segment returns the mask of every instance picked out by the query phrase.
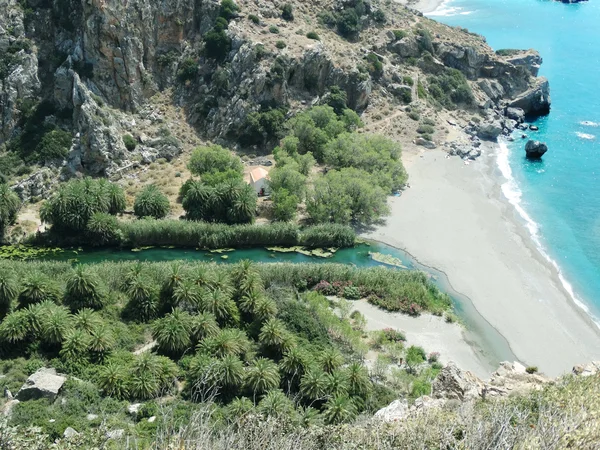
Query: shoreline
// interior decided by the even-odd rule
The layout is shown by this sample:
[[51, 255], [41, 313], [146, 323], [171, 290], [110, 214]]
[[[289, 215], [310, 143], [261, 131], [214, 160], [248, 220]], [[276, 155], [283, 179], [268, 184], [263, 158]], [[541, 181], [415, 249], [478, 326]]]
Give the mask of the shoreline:
[[401, 197], [390, 199], [392, 214], [386, 219], [388, 223], [364, 235], [417, 256], [426, 265], [445, 273], [455, 289], [471, 299], [477, 312], [505, 338], [517, 358], [553, 376], [566, 372], [575, 364], [587, 362], [600, 357], [600, 332], [590, 316], [573, 301], [561, 282], [559, 270], [547, 260], [536, 245], [515, 208], [502, 193], [503, 177], [497, 164], [499, 145], [488, 146], [479, 159], [467, 166], [458, 157], [446, 158], [446, 153], [439, 150], [424, 151], [419, 155], [405, 154], [412, 187], [404, 192]]
[[434, 12], [441, 8], [446, 3], [451, 0], [397, 0], [395, 1], [407, 7], [417, 10], [424, 14], [429, 14]]

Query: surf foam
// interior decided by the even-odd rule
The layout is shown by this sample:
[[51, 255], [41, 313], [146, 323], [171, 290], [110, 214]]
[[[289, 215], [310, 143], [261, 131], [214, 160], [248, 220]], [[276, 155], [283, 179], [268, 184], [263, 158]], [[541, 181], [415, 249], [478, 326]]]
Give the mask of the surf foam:
[[587, 305], [577, 297], [571, 284], [565, 277], [559, 265], [546, 251], [541, 241], [539, 233], [539, 226], [531, 217], [522, 206], [522, 192], [518, 186], [512, 172], [509, 161], [509, 157], [510, 151], [506, 142], [500, 142], [498, 149], [496, 161], [499, 169], [506, 181], [501, 186], [502, 192], [509, 202], [513, 206], [524, 221], [533, 241], [544, 259], [552, 265], [557, 271], [560, 282], [575, 304], [585, 312], [592, 320], [595, 325], [600, 329], [600, 320], [594, 316]]

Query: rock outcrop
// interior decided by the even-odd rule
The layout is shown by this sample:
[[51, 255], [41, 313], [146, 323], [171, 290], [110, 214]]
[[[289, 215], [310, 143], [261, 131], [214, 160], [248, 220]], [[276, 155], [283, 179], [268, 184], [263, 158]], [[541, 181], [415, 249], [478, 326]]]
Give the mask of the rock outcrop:
[[536, 80], [534, 85], [526, 91], [510, 102], [509, 106], [513, 108], [519, 108], [529, 115], [544, 115], [549, 113], [551, 104], [550, 95], [550, 90], [548, 81], [545, 77], [541, 77]]
[[525, 150], [526, 152], [526, 157], [529, 159], [539, 159], [549, 150], [546, 144], [539, 141], [529, 140], [526, 144]]
[[43, 398], [54, 401], [58, 395], [63, 385], [66, 381], [66, 377], [58, 374], [54, 368], [42, 368], [37, 371], [28, 378], [16, 395], [16, 399], [20, 401], [24, 401]]

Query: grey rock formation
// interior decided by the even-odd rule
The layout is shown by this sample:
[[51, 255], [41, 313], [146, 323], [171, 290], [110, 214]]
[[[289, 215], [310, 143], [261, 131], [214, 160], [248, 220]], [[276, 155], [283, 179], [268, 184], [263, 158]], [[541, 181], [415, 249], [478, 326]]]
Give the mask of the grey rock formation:
[[11, 399], [6, 402], [3, 406], [1, 410], [2, 414], [6, 417], [10, 417], [15, 406], [19, 404], [20, 402], [21, 401], [15, 399]]
[[117, 440], [123, 437], [125, 433], [125, 430], [123, 429], [117, 429], [109, 431], [105, 434], [108, 439], [112, 439]]
[[400, 40], [390, 43], [388, 46], [389, 51], [395, 53], [404, 58], [415, 57], [419, 56], [420, 52], [418, 44], [414, 37], [409, 36]]
[[58, 184], [58, 175], [55, 170], [46, 167], [42, 167], [23, 180], [19, 182], [12, 187], [24, 202], [32, 198], [42, 196], [48, 193], [57, 182]]
[[523, 109], [519, 108], [510, 107], [506, 109], [506, 116], [510, 119], [514, 120], [520, 123], [524, 122], [525, 117], [525, 113]]
[[464, 372], [456, 366], [455, 362], [449, 362], [440, 372], [432, 384], [432, 393], [434, 398], [453, 399], [457, 399], [463, 401], [478, 398], [481, 394], [483, 387], [482, 381], [469, 372]]
[[533, 77], [537, 77], [539, 72], [540, 67], [543, 61], [541, 57], [537, 51], [533, 50], [528, 50], [530, 51], [521, 52], [513, 56], [510, 56], [505, 59], [505, 61], [516, 66], [524, 67]]
[[525, 149], [526, 153], [526, 157], [530, 159], [539, 159], [549, 150], [546, 144], [539, 141], [529, 140], [526, 145]]
[[429, 149], [434, 149], [437, 147], [435, 143], [429, 140], [425, 139], [421, 137], [417, 137], [414, 141], [416, 145], [422, 146]]
[[66, 377], [58, 374], [54, 368], [41, 368], [29, 377], [17, 393], [16, 398], [17, 400], [22, 401], [45, 398], [51, 401], [51, 402], [55, 400], [66, 380]]
[[578, 365], [574, 366], [572, 372], [576, 375], [585, 376], [589, 376], [594, 375], [600, 373], [600, 361], [594, 361], [584, 365]]
[[76, 430], [71, 427], [67, 427], [63, 433], [63, 437], [67, 439], [68, 439], [72, 437], [78, 436], [79, 434]]
[[399, 400], [394, 401], [388, 406], [377, 411], [374, 416], [376, 419], [381, 420], [385, 422], [391, 422], [401, 420], [405, 418], [409, 415], [409, 409], [408, 400]]
[[551, 104], [550, 91], [548, 80], [543, 77], [539, 77], [536, 81], [534, 85], [529, 89], [510, 102], [509, 106], [515, 108], [521, 108], [526, 114], [541, 115], [549, 114]]
[[503, 126], [499, 120], [495, 120], [490, 122], [480, 125], [477, 133], [480, 138], [488, 140], [496, 140], [503, 130]]

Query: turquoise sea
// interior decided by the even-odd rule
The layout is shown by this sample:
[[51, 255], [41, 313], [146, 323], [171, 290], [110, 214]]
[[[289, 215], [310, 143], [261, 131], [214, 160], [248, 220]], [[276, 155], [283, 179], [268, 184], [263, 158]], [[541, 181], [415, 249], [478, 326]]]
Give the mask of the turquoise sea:
[[596, 319], [600, 317], [600, 1], [592, 1], [576, 4], [565, 4], [548, 0], [450, 0], [428, 17], [455, 26], [460, 26], [484, 36], [492, 48], [535, 48], [540, 52], [544, 60], [540, 74], [549, 78], [551, 87], [552, 107], [550, 115], [536, 121], [541, 130], [537, 133], [529, 132], [531, 136], [548, 144], [549, 151], [541, 162], [527, 162], [523, 156], [525, 141], [518, 139], [514, 142], [501, 145], [498, 163], [505, 180], [502, 192], [513, 203], [532, 234], [533, 238], [551, 262], [559, 267], [563, 283], [576, 299], [584, 304]]

